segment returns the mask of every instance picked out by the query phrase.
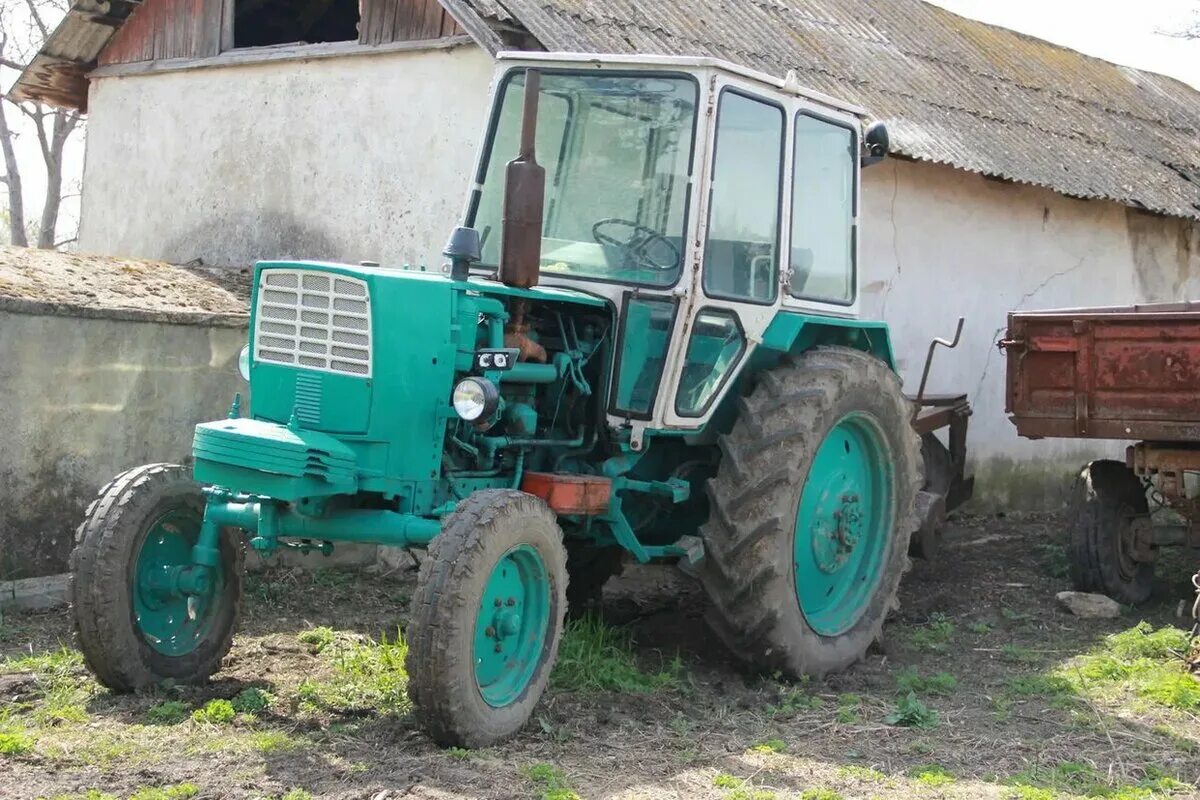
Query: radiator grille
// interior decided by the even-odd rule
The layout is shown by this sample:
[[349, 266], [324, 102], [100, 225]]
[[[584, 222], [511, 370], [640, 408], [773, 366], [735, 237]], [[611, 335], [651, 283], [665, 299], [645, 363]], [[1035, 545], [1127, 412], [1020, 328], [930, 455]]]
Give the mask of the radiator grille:
[[257, 361], [298, 367], [366, 378], [372, 375], [370, 300], [365, 282], [355, 278], [308, 270], [269, 269], [262, 272], [259, 288], [255, 338], [255, 357]]

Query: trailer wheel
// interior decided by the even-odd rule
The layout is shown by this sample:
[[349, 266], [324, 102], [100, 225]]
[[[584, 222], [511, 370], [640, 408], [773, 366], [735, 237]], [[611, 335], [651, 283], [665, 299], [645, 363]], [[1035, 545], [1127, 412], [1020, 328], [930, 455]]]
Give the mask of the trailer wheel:
[[1154, 564], [1136, 559], [1135, 520], [1147, 517], [1149, 512], [1145, 488], [1135, 474], [1123, 463], [1111, 460], [1096, 460], [1084, 467], [1073, 485], [1070, 507], [1071, 527], [1069, 559], [1072, 582], [1077, 590], [1103, 593], [1124, 603], [1135, 604], [1147, 600], [1153, 589]]
[[852, 348], [816, 348], [763, 374], [753, 392], [740, 400], [739, 416], [731, 432], [718, 440], [723, 454], [716, 477], [708, 485], [711, 516], [701, 529], [707, 552], [698, 573], [711, 601], [707, 621], [734, 654], [762, 669], [818, 676], [853, 665], [879, 636], [908, 562], [909, 535], [915, 529], [914, 500], [923, 480], [919, 439], [911, 424], [911, 406], [901, 392], [900, 380], [882, 361]]
[[546, 687], [557, 653], [566, 611], [566, 553], [555, 515], [541, 500], [520, 491], [498, 489], [475, 492], [444, 520], [441, 533], [434, 539], [419, 574], [408, 633], [409, 692], [418, 719], [433, 739], [443, 746], [483, 747], [513, 735], [524, 726]]
[[128, 470], [104, 487], [88, 509], [77, 535], [70, 561], [69, 595], [77, 638], [86, 662], [101, 684], [115, 691], [133, 691], [169, 678], [182, 683], [202, 682], [217, 670], [231, 646], [238, 619], [242, 590], [243, 544], [235, 531], [223, 530], [220, 543], [221, 563], [208, 579], [205, 591], [185, 595], [179, 588], [179, 573], [191, 564], [191, 550], [198, 536], [204, 508], [204, 498], [183, 467], [171, 464], [152, 464]]

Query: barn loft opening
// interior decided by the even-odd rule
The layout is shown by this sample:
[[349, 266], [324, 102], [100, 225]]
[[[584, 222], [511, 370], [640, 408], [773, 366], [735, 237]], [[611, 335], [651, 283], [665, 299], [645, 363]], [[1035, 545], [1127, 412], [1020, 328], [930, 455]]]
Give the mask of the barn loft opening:
[[358, 40], [359, 36], [360, 7], [359, 0], [235, 0], [234, 23], [234, 46], [238, 48], [300, 43], [314, 43]]

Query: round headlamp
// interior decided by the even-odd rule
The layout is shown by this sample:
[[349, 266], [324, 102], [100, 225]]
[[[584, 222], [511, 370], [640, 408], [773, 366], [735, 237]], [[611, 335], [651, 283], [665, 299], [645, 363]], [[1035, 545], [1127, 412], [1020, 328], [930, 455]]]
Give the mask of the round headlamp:
[[487, 419], [496, 411], [499, 399], [499, 391], [491, 381], [478, 377], [468, 377], [457, 384], [453, 390], [452, 404], [455, 411], [464, 421], [475, 422]]
[[251, 355], [251, 351], [249, 345], [245, 345], [239, 353], [238, 364], [238, 369], [241, 376], [245, 381], [250, 381]]

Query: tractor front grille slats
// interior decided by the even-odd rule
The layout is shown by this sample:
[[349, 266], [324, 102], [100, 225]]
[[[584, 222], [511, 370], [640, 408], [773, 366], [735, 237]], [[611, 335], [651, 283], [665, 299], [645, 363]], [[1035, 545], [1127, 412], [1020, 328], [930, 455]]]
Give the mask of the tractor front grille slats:
[[372, 375], [372, 330], [369, 297], [366, 282], [359, 279], [311, 270], [268, 269], [261, 273], [255, 331], [255, 360], [365, 378]]

